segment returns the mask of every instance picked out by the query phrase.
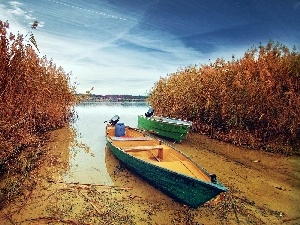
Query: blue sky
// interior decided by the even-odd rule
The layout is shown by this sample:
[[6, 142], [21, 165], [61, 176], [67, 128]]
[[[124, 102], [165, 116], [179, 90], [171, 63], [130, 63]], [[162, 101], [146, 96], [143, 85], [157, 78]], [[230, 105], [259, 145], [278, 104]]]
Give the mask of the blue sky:
[[65, 72], [72, 73], [70, 77], [72, 83], [76, 82], [78, 92], [82, 93], [94, 87], [93, 94], [121, 94], [144, 95], [148, 93], [160, 77], [164, 77], [190, 65], [206, 64], [218, 58], [230, 60], [232, 55], [241, 58], [248, 49], [261, 43], [265, 44], [271, 39], [287, 45], [291, 49], [295, 44], [299, 52], [300, 40], [300, 0], [207, 0], [80, 0], [20, 0], [14, 1], [0, 0], [0, 20], [4, 21], [8, 20], [12, 32], [25, 34], [29, 31], [34, 19], [40, 23], [38, 29], [33, 31], [41, 55], [53, 60], [56, 65], [64, 68]]

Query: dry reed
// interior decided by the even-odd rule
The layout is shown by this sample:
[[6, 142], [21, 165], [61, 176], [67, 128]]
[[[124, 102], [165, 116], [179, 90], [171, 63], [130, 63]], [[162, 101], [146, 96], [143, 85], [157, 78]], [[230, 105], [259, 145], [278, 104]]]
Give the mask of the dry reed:
[[[34, 167], [33, 163], [37, 161], [38, 155], [42, 153], [40, 149], [45, 139], [46, 131], [59, 128], [68, 124], [71, 119], [73, 114], [72, 107], [77, 101], [75, 87], [70, 85], [69, 74], [66, 74], [62, 68], [55, 65], [52, 60], [48, 60], [45, 56], [40, 58], [36, 52], [37, 44], [31, 31], [25, 37], [19, 33], [16, 35], [9, 33], [9, 23], [0, 21], [0, 110], [0, 176], [4, 176], [7, 173], [14, 176], [7, 178], [3, 189], [0, 185], [0, 198], [5, 195], [8, 196], [10, 192], [15, 192], [20, 185], [21, 178], [20, 174], [25, 174]], [[38, 26], [36, 20], [32, 27], [34, 29]]]
[[222, 59], [217, 59], [213, 64], [188, 67], [159, 80], [150, 91], [148, 102], [156, 109], [156, 114], [165, 116], [174, 117], [190, 120], [194, 122], [193, 131], [205, 133], [215, 138], [239, 145], [270, 150], [282, 151], [288, 153], [295, 151], [299, 153], [300, 127], [300, 56], [295, 47], [292, 52], [284, 45], [270, 41], [266, 46], [261, 46], [248, 50], [241, 59], [237, 60], [233, 57], [231, 61], [226, 62]]

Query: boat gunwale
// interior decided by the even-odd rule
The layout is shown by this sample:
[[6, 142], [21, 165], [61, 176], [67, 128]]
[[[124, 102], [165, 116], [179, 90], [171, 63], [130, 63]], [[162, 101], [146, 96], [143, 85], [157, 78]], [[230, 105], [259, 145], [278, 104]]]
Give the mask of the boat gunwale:
[[[191, 121], [183, 120], [175, 118], [172, 118], [160, 116], [155, 116], [147, 117], [143, 115], [137, 115], [140, 117], [146, 120], [149, 120], [154, 121], [160, 123], [166, 123], [174, 125], [186, 127], [190, 128], [191, 127], [193, 123]], [[163, 120], [164, 118], [167, 119], [168, 119], [176, 121], [182, 122], [184, 123], [179, 123]]]

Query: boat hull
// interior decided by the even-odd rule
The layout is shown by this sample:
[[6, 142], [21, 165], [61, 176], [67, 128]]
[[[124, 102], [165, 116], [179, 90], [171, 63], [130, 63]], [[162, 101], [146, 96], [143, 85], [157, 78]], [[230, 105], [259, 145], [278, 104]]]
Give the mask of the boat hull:
[[153, 116], [155, 117], [146, 117], [142, 115], [138, 115], [138, 126], [139, 128], [144, 130], [149, 131], [157, 135], [171, 140], [177, 142], [181, 142], [186, 136], [189, 131], [190, 131], [191, 123], [183, 121], [172, 119], [161, 117]]

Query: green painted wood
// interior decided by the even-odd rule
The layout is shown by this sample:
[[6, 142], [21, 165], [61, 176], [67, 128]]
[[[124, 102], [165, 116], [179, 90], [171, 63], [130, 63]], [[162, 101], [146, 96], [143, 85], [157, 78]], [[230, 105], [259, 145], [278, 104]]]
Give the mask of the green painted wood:
[[172, 140], [176, 142], [180, 142], [185, 138], [187, 134], [190, 130], [192, 123], [179, 120], [171, 119], [163, 117], [146, 117], [142, 115], [138, 115], [138, 128], [155, 133], [155, 134], [168, 139]]

